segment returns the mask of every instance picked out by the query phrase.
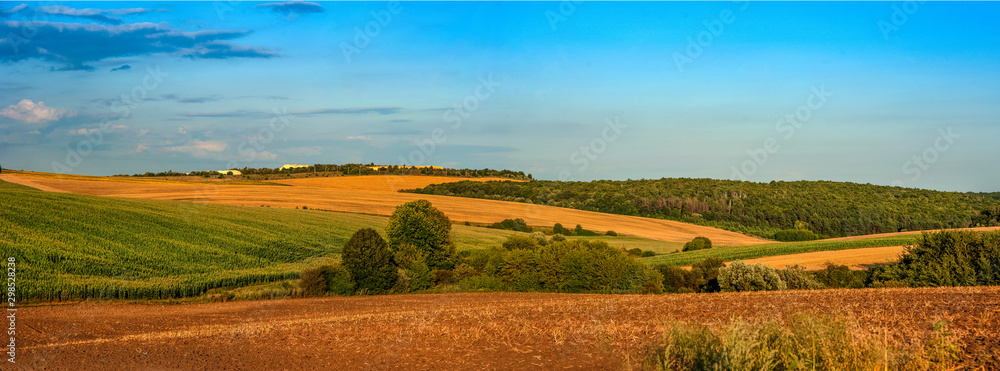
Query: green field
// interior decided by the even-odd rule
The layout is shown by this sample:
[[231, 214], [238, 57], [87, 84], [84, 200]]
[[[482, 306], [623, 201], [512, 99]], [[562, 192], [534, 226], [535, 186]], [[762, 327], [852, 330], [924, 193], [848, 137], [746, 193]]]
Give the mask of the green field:
[[[134, 298], [159, 298], [196, 296], [210, 288], [243, 286], [295, 277], [301, 269], [337, 261], [342, 244], [358, 229], [370, 226], [381, 232], [387, 221], [386, 217], [308, 210], [232, 206], [168, 201], [129, 199], [46, 192], [23, 186], [0, 181], [0, 255], [5, 259], [12, 256], [17, 259], [19, 299], [67, 299], [87, 297]], [[479, 249], [497, 245], [514, 232], [454, 225], [453, 236], [460, 250]]]
[[901, 235], [903, 236], [877, 237], [846, 241], [827, 241], [821, 240], [813, 241], [773, 243], [747, 246], [729, 247], [717, 247], [710, 249], [668, 254], [643, 259], [649, 265], [689, 265], [709, 257], [718, 257], [725, 261], [741, 260], [772, 256], [818, 251], [828, 251], [861, 248], [908, 245], [914, 243], [921, 235]]

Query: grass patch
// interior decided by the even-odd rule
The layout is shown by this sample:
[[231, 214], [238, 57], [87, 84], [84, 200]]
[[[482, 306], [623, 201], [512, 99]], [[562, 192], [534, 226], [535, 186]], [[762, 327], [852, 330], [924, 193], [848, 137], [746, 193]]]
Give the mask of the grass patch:
[[878, 237], [844, 241], [826, 241], [822, 240], [814, 241], [774, 243], [733, 247], [716, 247], [709, 249], [657, 256], [644, 259], [647, 264], [654, 265], [674, 265], [678, 266], [689, 265], [709, 257], [716, 257], [726, 261], [742, 260], [773, 256], [819, 251], [830, 251], [862, 248], [909, 245], [914, 243], [921, 235], [903, 235], [899, 236]]

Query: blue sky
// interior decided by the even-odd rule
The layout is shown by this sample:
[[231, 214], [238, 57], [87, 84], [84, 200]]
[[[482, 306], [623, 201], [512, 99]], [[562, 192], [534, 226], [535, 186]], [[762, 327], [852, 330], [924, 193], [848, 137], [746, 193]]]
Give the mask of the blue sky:
[[132, 2], [0, 3], [0, 164], [9, 168], [99, 175], [169, 170], [182, 171], [300, 164], [357, 162], [523, 170], [538, 178], [571, 180], [688, 177], [753, 180], [833, 180], [959, 191], [1000, 191], [1000, 153], [1000, 25], [995, 20], [1000, 4], [936, 2], [807, 3], [677, 2], [539, 2], [517, 3], [467, 2]]

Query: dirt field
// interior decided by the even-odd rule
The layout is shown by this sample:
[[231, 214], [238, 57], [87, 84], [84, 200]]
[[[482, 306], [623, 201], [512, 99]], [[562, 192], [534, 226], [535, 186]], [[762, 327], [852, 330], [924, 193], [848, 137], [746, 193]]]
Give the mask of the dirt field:
[[977, 362], [1000, 362], [994, 351], [1000, 348], [1000, 287], [965, 288], [837, 290], [643, 296], [546, 294], [444, 294], [308, 299], [187, 305], [83, 304], [23, 308], [18, 312], [19, 340], [18, 365], [30, 369], [349, 369], [423, 369], [509, 370], [514, 369], [623, 369], [628, 365], [636, 366], [648, 344], [661, 338], [666, 320], [711, 324], [726, 322], [733, 316], [748, 318], [780, 318], [802, 312], [838, 314], [857, 321], [864, 331], [906, 341], [930, 338], [932, 323], [945, 319]]
[[778, 269], [783, 269], [787, 266], [798, 264], [808, 270], [817, 270], [825, 268], [826, 262], [832, 262], [841, 265], [846, 265], [851, 269], [859, 270], [868, 268], [873, 265], [897, 261], [900, 255], [904, 250], [904, 246], [890, 246], [888, 247], [866, 248], [830, 251], [821, 251], [768, 257], [745, 260], [749, 263], [760, 263]]
[[427, 199], [453, 220], [486, 223], [500, 222], [504, 219], [523, 218], [529, 225], [548, 226], [560, 223], [570, 228], [579, 224], [590, 230], [602, 231], [613, 230], [619, 233], [669, 242], [687, 242], [697, 236], [706, 236], [719, 246], [736, 246], [769, 242], [758, 238], [724, 230], [673, 221], [590, 212], [540, 205], [454, 197], [397, 193], [398, 189], [422, 187], [428, 184], [467, 179], [450, 177], [399, 176], [377, 176], [314, 178], [275, 181], [289, 186], [185, 184], [169, 181], [141, 183], [131, 183], [112, 181], [65, 179], [19, 174], [1, 174], [0, 179], [49, 191], [76, 193], [105, 196], [218, 203], [234, 205], [255, 206], [266, 205], [289, 208], [305, 206], [316, 209], [383, 215], [390, 215], [398, 205], [418, 199]]

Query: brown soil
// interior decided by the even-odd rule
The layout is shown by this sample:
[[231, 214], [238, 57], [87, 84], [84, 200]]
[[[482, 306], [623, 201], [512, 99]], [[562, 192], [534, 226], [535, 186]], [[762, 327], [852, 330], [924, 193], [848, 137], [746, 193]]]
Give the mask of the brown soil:
[[171, 369], [342, 369], [346, 370], [381, 369], [421, 370], [620, 369], [638, 365], [646, 349], [662, 338], [665, 321], [676, 320], [713, 325], [726, 322], [735, 317], [764, 319], [783, 318], [802, 312], [833, 314], [857, 321], [862, 331], [905, 343], [921, 343], [930, 338], [934, 322], [945, 319], [967, 350], [964, 360], [996, 367], [1000, 360], [994, 351], [1000, 347], [1000, 287], [975, 288], [873, 289], [642, 296], [630, 295], [515, 294], [444, 294], [305, 299], [185, 305], [154, 305], [95, 303], [21, 308], [18, 313], [18, 366], [28, 369], [160, 370]]
[[165, 181], [137, 183], [117, 181], [117, 178], [105, 178], [113, 181], [67, 179], [35, 176], [27, 173], [6, 175], [4, 180], [50, 191], [77, 193], [102, 196], [204, 202], [249, 206], [295, 207], [380, 215], [390, 215], [398, 205], [418, 199], [426, 199], [456, 222], [493, 223], [506, 219], [523, 218], [529, 225], [548, 226], [560, 223], [569, 228], [579, 224], [588, 229], [604, 232], [610, 230], [623, 234], [671, 242], [687, 242], [697, 236], [706, 236], [719, 246], [737, 246], [770, 242], [758, 238], [724, 230], [674, 221], [583, 211], [549, 206], [468, 198], [400, 193], [395, 190], [421, 187], [434, 183], [465, 180], [484, 180], [447, 177], [404, 176], [376, 176], [313, 178], [273, 181], [287, 186], [193, 184]]

